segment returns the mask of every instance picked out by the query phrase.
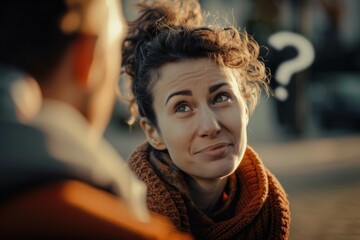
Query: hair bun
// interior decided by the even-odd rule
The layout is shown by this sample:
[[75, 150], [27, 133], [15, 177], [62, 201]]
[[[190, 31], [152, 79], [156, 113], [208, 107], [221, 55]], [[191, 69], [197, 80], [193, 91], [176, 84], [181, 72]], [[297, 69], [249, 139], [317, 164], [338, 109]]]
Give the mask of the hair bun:
[[128, 41], [130, 39], [134, 42], [149, 40], [156, 36], [160, 29], [170, 26], [195, 27], [200, 27], [203, 23], [203, 16], [200, 5], [197, 0], [148, 0], [144, 0], [137, 4], [140, 15], [138, 19], [129, 23]]
[[156, 25], [160, 27], [168, 25], [184, 26], [193, 27], [200, 27], [203, 23], [203, 16], [201, 10], [200, 3], [196, 0], [155, 0], [151, 1], [147, 0], [143, 0], [137, 5], [140, 9], [140, 15], [143, 16], [139, 18], [139, 22], [147, 23], [147, 25]]
[[138, 6], [140, 15], [136, 20], [128, 23], [129, 27], [128, 35], [124, 42], [123, 53], [123, 66], [125, 66], [125, 70], [128, 74], [133, 75], [134, 55], [139, 47], [156, 37], [161, 30], [172, 26], [187, 27], [199, 27], [203, 25], [204, 20], [200, 5], [197, 0], [143, 0], [136, 5]]

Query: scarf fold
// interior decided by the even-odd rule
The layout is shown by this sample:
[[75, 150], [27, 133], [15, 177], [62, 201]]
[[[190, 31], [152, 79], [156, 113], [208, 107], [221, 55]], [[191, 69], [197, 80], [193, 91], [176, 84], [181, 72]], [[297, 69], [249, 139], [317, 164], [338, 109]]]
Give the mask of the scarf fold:
[[179, 230], [193, 234], [198, 239], [216, 240], [227, 239], [288, 239], [290, 224], [289, 204], [285, 192], [277, 180], [264, 166], [258, 156], [251, 147], [247, 147], [244, 158], [235, 173], [229, 176], [227, 187], [227, 198], [217, 210], [209, 216], [196, 207], [192, 200], [184, 177], [184, 173], [173, 164], [167, 152], [160, 152], [152, 148], [145, 142], [133, 152], [128, 161], [130, 167], [135, 173], [148, 186], [147, 202], [149, 209], [169, 218]]

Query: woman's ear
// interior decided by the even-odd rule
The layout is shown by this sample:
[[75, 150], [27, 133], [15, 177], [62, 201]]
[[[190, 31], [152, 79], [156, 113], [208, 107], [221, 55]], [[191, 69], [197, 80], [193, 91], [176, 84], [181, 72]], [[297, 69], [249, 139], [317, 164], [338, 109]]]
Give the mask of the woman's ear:
[[87, 87], [89, 83], [88, 80], [89, 80], [88, 76], [91, 68], [94, 57], [94, 53], [96, 44], [96, 36], [94, 36], [82, 34], [82, 35], [78, 37], [75, 41], [74, 46], [74, 59], [75, 63], [74, 64], [75, 68], [74, 70], [75, 78], [78, 84], [82, 87]]
[[163, 150], [167, 149], [167, 148], [162, 139], [156, 127], [155, 127], [145, 118], [141, 118], [140, 121], [140, 125], [146, 135], [147, 140], [151, 146], [158, 150]]

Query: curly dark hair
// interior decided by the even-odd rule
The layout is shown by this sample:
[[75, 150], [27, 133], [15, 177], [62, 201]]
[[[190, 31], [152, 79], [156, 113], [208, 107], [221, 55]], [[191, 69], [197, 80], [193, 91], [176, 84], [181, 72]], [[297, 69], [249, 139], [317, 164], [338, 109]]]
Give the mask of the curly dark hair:
[[123, 45], [123, 69], [130, 78], [134, 97], [130, 102], [130, 112], [134, 113], [137, 104], [140, 116], [145, 117], [156, 127], [157, 121], [153, 105], [153, 88], [161, 73], [161, 68], [164, 64], [176, 62], [187, 59], [209, 58], [219, 65], [235, 70], [241, 90], [251, 113], [257, 103], [262, 85], [268, 90], [268, 75], [264, 65], [259, 59], [259, 45], [244, 31], [240, 31], [233, 27], [225, 27], [206, 25], [198, 2], [194, 0], [159, 0], [155, 1], [144, 1], [138, 5], [140, 9], [140, 16], [134, 21], [129, 23], [129, 31]]

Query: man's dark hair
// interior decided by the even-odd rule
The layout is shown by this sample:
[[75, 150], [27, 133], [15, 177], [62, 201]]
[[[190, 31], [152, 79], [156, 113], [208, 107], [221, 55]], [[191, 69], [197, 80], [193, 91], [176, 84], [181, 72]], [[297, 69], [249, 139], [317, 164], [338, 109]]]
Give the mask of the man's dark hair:
[[34, 1], [28, 0], [5, 0], [0, 2], [0, 64], [13, 66], [21, 69], [32, 75], [40, 82], [46, 79], [47, 75], [51, 73], [68, 46], [75, 38], [77, 34], [66, 34], [61, 31], [60, 24], [61, 19], [68, 10], [64, 0], [38, 0]]

